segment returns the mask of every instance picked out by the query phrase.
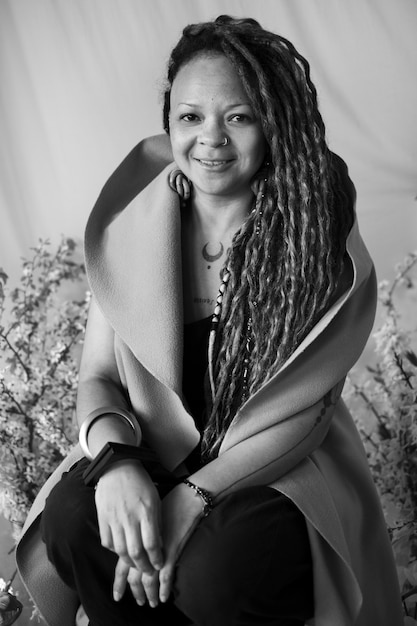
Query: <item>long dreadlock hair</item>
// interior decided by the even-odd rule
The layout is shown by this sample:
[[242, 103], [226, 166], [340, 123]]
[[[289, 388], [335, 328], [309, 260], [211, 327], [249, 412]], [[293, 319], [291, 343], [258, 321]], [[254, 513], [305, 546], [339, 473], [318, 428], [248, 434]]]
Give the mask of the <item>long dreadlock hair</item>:
[[269, 149], [267, 171], [261, 174], [266, 181], [254, 200], [254, 209], [232, 241], [225, 265], [230, 276], [224, 295], [215, 344], [213, 370], [214, 385], [211, 412], [203, 438], [203, 452], [207, 459], [215, 457], [227, 430], [244, 400], [243, 379], [250, 396], [274, 375], [324, 312], [335, 289], [342, 270], [346, 238], [352, 223], [350, 201], [339, 180], [339, 176], [326, 142], [324, 124], [318, 109], [316, 89], [310, 78], [309, 64], [288, 40], [264, 29], [254, 19], [236, 19], [224, 15], [211, 22], [190, 25], [186, 27], [169, 60], [164, 105], [164, 129], [169, 132], [170, 90], [178, 71], [196, 55], [221, 53], [230, 61], [238, 75], [255, 113], [259, 117]]

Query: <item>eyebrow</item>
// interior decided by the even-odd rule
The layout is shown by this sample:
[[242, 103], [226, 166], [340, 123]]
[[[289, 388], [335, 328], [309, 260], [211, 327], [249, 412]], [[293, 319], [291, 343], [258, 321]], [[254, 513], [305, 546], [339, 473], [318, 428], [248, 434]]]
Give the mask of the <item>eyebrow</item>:
[[[241, 106], [247, 106], [251, 107], [251, 104], [248, 102], [239, 102], [241, 103], [236, 103], [228, 105], [225, 109], [230, 109], [235, 108]], [[178, 105], [184, 105], [190, 107], [197, 107], [201, 106], [200, 104], [191, 102], [190, 103], [186, 102], [179, 102]]]

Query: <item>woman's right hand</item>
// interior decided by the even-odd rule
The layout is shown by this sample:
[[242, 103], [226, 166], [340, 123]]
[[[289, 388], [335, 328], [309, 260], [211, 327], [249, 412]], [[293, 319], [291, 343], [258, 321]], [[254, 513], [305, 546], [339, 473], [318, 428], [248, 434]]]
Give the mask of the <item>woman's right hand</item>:
[[115, 553], [127, 564], [146, 574], [150, 575], [163, 566], [162, 546], [160, 524], [161, 516], [159, 495], [149, 475], [143, 467], [135, 460], [124, 460], [111, 467], [100, 479], [97, 486], [95, 496], [100, 536], [102, 545]]

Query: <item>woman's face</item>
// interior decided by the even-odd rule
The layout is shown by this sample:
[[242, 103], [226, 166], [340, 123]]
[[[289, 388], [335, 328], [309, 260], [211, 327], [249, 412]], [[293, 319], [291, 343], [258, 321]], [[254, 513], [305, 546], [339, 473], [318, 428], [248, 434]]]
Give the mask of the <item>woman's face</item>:
[[173, 82], [170, 100], [170, 137], [174, 159], [183, 172], [192, 182], [197, 193], [219, 196], [236, 197], [240, 194], [247, 194], [253, 177], [263, 162], [266, 150], [266, 143], [260, 123], [256, 117], [238, 77], [230, 62], [221, 54], [214, 55], [199, 55], [182, 67]]

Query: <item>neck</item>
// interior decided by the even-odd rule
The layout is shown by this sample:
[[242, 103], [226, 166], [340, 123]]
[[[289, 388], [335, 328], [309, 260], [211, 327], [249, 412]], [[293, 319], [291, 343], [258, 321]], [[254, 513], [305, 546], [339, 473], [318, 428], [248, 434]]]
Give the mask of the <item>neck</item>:
[[199, 228], [207, 233], [217, 233], [221, 236], [226, 233], [235, 232], [239, 229], [247, 217], [252, 208], [254, 196], [250, 188], [248, 192], [232, 198], [217, 196], [199, 194], [193, 190], [190, 205], [190, 218], [194, 223], [199, 225]]

